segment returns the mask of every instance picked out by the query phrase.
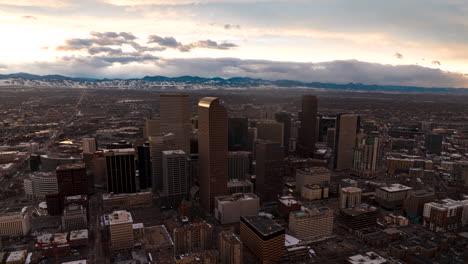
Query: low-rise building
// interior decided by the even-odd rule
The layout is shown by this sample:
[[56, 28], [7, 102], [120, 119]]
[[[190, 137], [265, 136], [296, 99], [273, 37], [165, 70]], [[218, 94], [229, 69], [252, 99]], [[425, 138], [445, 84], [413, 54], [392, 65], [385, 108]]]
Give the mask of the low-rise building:
[[301, 196], [303, 199], [310, 200], [315, 200], [328, 199], [329, 195], [329, 188], [328, 184], [323, 184], [321, 185], [304, 185], [301, 190]]
[[24, 236], [28, 234], [31, 228], [30, 223], [30, 217], [26, 207], [20, 209], [7, 209], [0, 213], [0, 236], [10, 236], [14, 237], [19, 236]]
[[305, 239], [314, 240], [328, 236], [332, 234], [333, 230], [333, 210], [327, 207], [314, 207], [312, 208], [304, 208], [300, 211], [291, 212], [289, 218], [289, 230], [292, 235], [300, 239]]
[[345, 187], [340, 189], [340, 208], [350, 208], [355, 207], [361, 204], [361, 199], [362, 191], [360, 188], [354, 187]]
[[301, 210], [301, 208], [302, 204], [293, 197], [291, 196], [281, 196], [278, 200], [277, 205], [279, 213], [284, 217], [288, 217], [290, 213], [296, 211]]
[[368, 252], [364, 254], [360, 254], [349, 257], [346, 261], [346, 263], [353, 264], [383, 264], [387, 263], [387, 259], [386, 259], [374, 252]]
[[375, 196], [376, 202], [380, 205], [385, 208], [392, 209], [398, 208], [403, 206], [404, 201], [410, 194], [413, 189], [410, 187], [400, 184], [392, 184], [392, 185], [376, 189], [376, 198]]
[[365, 228], [372, 227], [376, 226], [377, 222], [377, 208], [366, 204], [362, 204], [357, 207], [351, 208], [341, 209], [337, 218], [337, 221], [339, 225], [349, 230], [357, 230]]
[[111, 252], [117, 252], [131, 250], [134, 246], [133, 220], [132, 216], [129, 212], [121, 210], [122, 211], [115, 211], [109, 215], [109, 228]]
[[244, 194], [238, 193], [233, 195], [221, 196], [215, 197], [215, 216], [218, 221], [222, 224], [227, 224], [236, 223], [240, 221], [240, 217], [244, 216], [257, 215], [260, 209], [260, 201], [259, 197], [252, 193]]
[[439, 232], [450, 231], [458, 229], [467, 224], [468, 220], [468, 200], [457, 201], [450, 199], [445, 199], [443, 200], [427, 203], [424, 206], [423, 217], [423, 225], [433, 231]]
[[151, 192], [140, 192], [138, 193], [129, 193], [115, 194], [111, 193], [102, 195], [103, 207], [104, 212], [111, 212], [114, 210], [129, 210], [137, 208], [145, 208], [153, 206], [153, 196]]
[[68, 205], [64, 210], [62, 218], [62, 226], [63, 230], [68, 231], [76, 230], [85, 229], [88, 227], [87, 215], [87, 211], [85, 207], [81, 205], [76, 205], [72, 204], [74, 205]]

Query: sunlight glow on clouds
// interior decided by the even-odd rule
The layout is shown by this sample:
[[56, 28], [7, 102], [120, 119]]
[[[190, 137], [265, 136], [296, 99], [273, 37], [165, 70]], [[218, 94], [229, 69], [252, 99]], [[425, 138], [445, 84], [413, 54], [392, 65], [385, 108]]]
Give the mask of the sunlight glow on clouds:
[[[326, 78], [330, 81], [360, 81], [366, 83], [393, 83], [392, 77], [402, 84], [443, 85], [442, 81], [452, 86], [467, 86], [468, 60], [468, 2], [459, 0], [396, 0], [391, 2], [359, 0], [290, 0], [83, 0], [79, 1], [67, 0], [20, 0], [14, 1], [0, 0], [0, 63], [0, 74], [15, 71], [31, 71], [74, 75], [99, 73], [106, 77], [118, 77], [130, 69], [141, 69], [136, 77], [148, 74], [181, 74], [209, 76], [236, 74], [253, 77], [270, 78], [281, 77], [278, 73], [268, 71], [281, 68], [286, 73], [281, 78], [313, 81]], [[413, 78], [397, 72], [412, 69]], [[204, 63], [213, 63], [222, 69], [217, 71]], [[324, 69], [339, 69], [334, 76]], [[361, 71], [349, 69], [349, 75], [344, 67], [358, 67]], [[367, 77], [359, 74], [363, 72], [370, 73]], [[226, 60], [235, 64], [223, 64]], [[381, 77], [373, 78], [372, 73]], [[251, 62], [264, 61], [259, 64]], [[68, 64], [74, 67], [63, 67]]]

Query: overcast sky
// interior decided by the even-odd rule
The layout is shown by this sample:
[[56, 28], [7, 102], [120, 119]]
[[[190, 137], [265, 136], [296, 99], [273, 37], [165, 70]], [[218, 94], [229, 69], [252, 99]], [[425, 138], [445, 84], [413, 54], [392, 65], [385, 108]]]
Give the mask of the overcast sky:
[[0, 73], [27, 72], [37, 74], [60, 74], [77, 77], [119, 78], [142, 77], [146, 75], [195, 75], [207, 77], [223, 77], [244, 76], [268, 79], [284, 79], [343, 83], [358, 82], [370, 84], [417, 85], [431, 87], [468, 87], [468, 0], [276, 0], [103, 0], [0, 0]]

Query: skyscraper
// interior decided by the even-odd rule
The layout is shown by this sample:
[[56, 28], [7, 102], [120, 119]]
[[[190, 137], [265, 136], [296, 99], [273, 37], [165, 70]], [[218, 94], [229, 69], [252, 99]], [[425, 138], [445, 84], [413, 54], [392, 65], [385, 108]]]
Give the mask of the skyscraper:
[[228, 146], [228, 124], [227, 111], [220, 103], [218, 98], [212, 97], [206, 97], [201, 99], [198, 105], [199, 148], [199, 176], [201, 203], [206, 211], [213, 211], [214, 207], [214, 197], [227, 194], [228, 192], [227, 188], [228, 174], [227, 166]]
[[312, 157], [315, 149], [315, 144], [317, 140], [317, 134], [316, 136], [317, 128], [317, 97], [312, 95], [302, 95], [302, 101], [301, 124], [299, 136], [299, 150], [301, 154], [305, 157]]
[[376, 136], [365, 136], [359, 140], [358, 145], [354, 148], [353, 163], [352, 172], [353, 174], [362, 178], [374, 178], [376, 175], [379, 153], [379, 148], [380, 138]]
[[132, 193], [136, 192], [136, 174], [135, 157], [135, 153], [134, 149], [112, 149], [104, 152], [104, 156], [106, 159], [106, 170], [107, 186], [108, 192], [119, 193]]
[[88, 177], [86, 172], [85, 163], [78, 163], [76, 164], [66, 164], [60, 166], [56, 168], [58, 192], [63, 197], [67, 196], [88, 194]]
[[138, 161], [139, 181], [139, 185], [140, 189], [146, 189], [151, 187], [152, 185], [151, 168], [150, 147], [149, 143], [147, 142], [142, 145], [137, 147], [138, 157]]
[[335, 133], [336, 141], [335, 139], [334, 160], [334, 168], [339, 170], [348, 169], [352, 168], [353, 164], [353, 154], [354, 148], [356, 143], [357, 131], [359, 131], [359, 126], [360, 120], [359, 116], [350, 114], [340, 114], [337, 118], [337, 125]]
[[282, 123], [284, 128], [283, 131], [283, 142], [284, 146], [285, 154], [287, 154], [289, 150], [289, 143], [291, 136], [291, 116], [289, 113], [283, 112], [279, 112], [275, 114], [275, 118], [277, 122]]
[[256, 155], [256, 181], [255, 179], [256, 192], [263, 202], [275, 201], [282, 193], [284, 170], [284, 151], [279, 142], [275, 142], [262, 140], [258, 140], [255, 147]]
[[162, 160], [162, 152], [167, 150], [171, 150], [175, 149], [175, 135], [172, 133], [164, 134], [166, 133], [160, 133], [150, 136], [150, 152], [151, 162], [152, 184], [153, 192], [156, 193], [163, 191]]
[[440, 154], [442, 150], [442, 146], [443, 136], [440, 134], [434, 133], [430, 133], [425, 135], [425, 146], [427, 153], [433, 154]]
[[244, 151], [248, 150], [248, 141], [249, 137], [248, 132], [248, 118], [229, 118], [228, 123], [228, 145], [229, 151], [239, 151], [243, 150]]
[[188, 194], [190, 188], [190, 184], [188, 163], [187, 156], [185, 152], [181, 150], [168, 150], [162, 152], [163, 191], [161, 195], [164, 199], [167, 204], [171, 204], [177, 206]]
[[229, 152], [228, 157], [228, 176], [229, 180], [245, 180], [250, 173], [251, 155], [252, 157], [251, 152], [241, 151], [232, 151], [234, 152]]
[[175, 133], [175, 141], [176, 149], [182, 149], [185, 153], [189, 153], [190, 149], [190, 134], [192, 127], [191, 121], [190, 116], [191, 118], [189, 103], [189, 96], [186, 94], [160, 94], [160, 131], [164, 133]]
[[281, 147], [285, 146], [284, 145], [284, 124], [271, 120], [267, 120], [263, 121], [257, 122], [256, 126], [257, 130], [257, 138], [263, 140], [269, 140], [271, 141], [280, 143]]

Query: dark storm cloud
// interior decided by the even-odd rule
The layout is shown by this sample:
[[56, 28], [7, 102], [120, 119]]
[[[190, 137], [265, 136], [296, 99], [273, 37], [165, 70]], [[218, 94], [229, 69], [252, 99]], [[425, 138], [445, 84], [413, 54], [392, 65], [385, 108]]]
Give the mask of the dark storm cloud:
[[65, 40], [65, 44], [57, 47], [56, 49], [60, 51], [71, 51], [86, 50], [92, 55], [105, 52], [110, 53], [114, 53], [120, 50], [110, 48], [110, 46], [116, 47], [120, 47], [124, 45], [129, 45], [139, 52], [152, 52], [163, 51], [169, 48], [178, 50], [182, 52], [188, 52], [196, 48], [202, 48], [224, 50], [232, 49], [238, 46], [237, 44], [229, 42], [218, 42], [210, 40], [202, 40], [184, 45], [173, 37], [163, 37], [155, 35], [149, 35], [147, 43], [150, 44], [157, 44], [157, 46], [148, 46], [139, 44], [135, 41], [137, 38], [133, 34], [125, 32], [91, 32], [91, 38], [74, 38]]
[[148, 38], [148, 43], [155, 43], [163, 47], [172, 48], [178, 48], [183, 45], [179, 42], [173, 37], [162, 37], [155, 35], [150, 35]]
[[161, 60], [157, 66], [161, 68], [162, 73], [174, 76], [181, 75], [196, 75], [210, 77], [216, 76], [225, 77], [231, 77], [242, 76], [272, 80], [284, 79], [295, 80], [306, 82], [313, 82], [356, 83], [390, 85], [409, 85], [431, 87], [468, 87], [468, 78], [458, 73], [447, 72], [436, 69], [432, 69], [414, 65], [410, 65], [394, 66], [363, 62], [354, 60], [344, 61], [335, 61], [319, 63], [278, 62], [263, 60], [242, 60], [233, 58], [217, 59], [203, 59], [179, 59]]
[[38, 18], [34, 16], [28, 15], [22, 16], [23, 19], [28, 19], [37, 20]]
[[204, 41], [200, 41], [190, 44], [193, 47], [205, 48], [212, 49], [216, 49], [225, 50], [233, 48], [238, 47], [236, 44], [228, 42], [223, 42], [219, 43], [215, 41], [209, 40], [202, 40]]
[[71, 39], [69, 39], [65, 40], [65, 45], [61, 45], [57, 47], [57, 50], [62, 51], [70, 51], [81, 50], [92, 46], [93, 44], [93, 40], [89, 39], [73, 38]]
[[404, 57], [401, 53], [397, 52], [393, 55], [398, 59], [403, 59], [403, 57]]
[[148, 43], [155, 43], [162, 47], [169, 48], [177, 49], [182, 52], [188, 52], [196, 48], [204, 48], [211, 49], [226, 50], [238, 47], [236, 44], [228, 42], [223, 42], [219, 43], [215, 41], [209, 40], [202, 40], [184, 45], [173, 37], [161, 37], [156, 35], [152, 35], [148, 37]]
[[[403, 65], [395, 66], [363, 62], [355, 60], [343, 60], [315, 63], [283, 62], [264, 60], [243, 60], [235, 58], [163, 58], [140, 52], [107, 51], [93, 55], [68, 56], [60, 58], [56, 63], [33, 63], [29, 65], [21, 65], [21, 68], [9, 67], [9, 71], [26, 71], [35, 73], [50, 74], [50, 72], [66, 75], [103, 78], [137, 78], [147, 75], [154, 75], [177, 76], [188, 75], [206, 77], [244, 77], [259, 78], [269, 80], [295, 80], [305, 82], [355, 83], [389, 85], [402, 85], [432, 87], [463, 87], [468, 88], [468, 76], [458, 73], [443, 71], [439, 69], [426, 68], [418, 65]], [[118, 63], [120, 67], [113, 67]]]
[[99, 54], [101, 53], [105, 53], [113, 55], [122, 54], [122, 49], [116, 49], [108, 47], [91, 47], [88, 49], [88, 53], [91, 55]]

